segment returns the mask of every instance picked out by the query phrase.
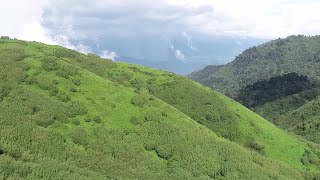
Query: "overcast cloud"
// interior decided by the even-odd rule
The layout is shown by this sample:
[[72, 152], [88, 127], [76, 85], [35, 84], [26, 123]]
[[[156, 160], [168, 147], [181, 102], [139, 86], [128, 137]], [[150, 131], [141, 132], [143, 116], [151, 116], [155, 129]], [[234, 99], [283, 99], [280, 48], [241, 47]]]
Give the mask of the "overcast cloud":
[[[27, 40], [32, 40], [55, 44], [59, 44], [85, 52], [91, 49], [83, 45], [70, 43], [71, 39], [98, 39], [102, 37], [111, 36], [125, 37], [140, 34], [181, 34], [187, 38], [192, 38], [186, 34], [198, 33], [210, 36], [229, 36], [243, 38], [247, 37], [268, 39], [288, 36], [294, 34], [314, 35], [320, 33], [320, 2], [315, 0], [244, 0], [240, 1], [236, 0], [161, 0], [157, 1], [151, 0], [89, 0], [27, 0], [1, 0], [0, 13], [0, 34]], [[177, 50], [176, 55], [183, 59], [182, 53]]]
[[107, 33], [115, 33], [125, 36], [131, 33], [169, 33], [173, 31], [194, 31], [211, 35], [240, 36], [262, 38], [269, 38], [284, 37], [293, 34], [303, 34], [310, 35], [317, 34], [320, 30], [320, 2], [315, 0], [263, 0], [259, 1], [253, 0], [227, 0], [223, 1], [219, 0], [161, 0], [157, 1], [149, 0], [120, 0], [116, 1], [112, 0], [70, 0], [66, 1], [60, 0], [1, 0], [0, 17], [1, 24], [0, 33], [30, 40], [48, 41], [45, 37], [49, 35], [53, 36], [60, 35], [83, 38], [89, 36], [105, 35]]

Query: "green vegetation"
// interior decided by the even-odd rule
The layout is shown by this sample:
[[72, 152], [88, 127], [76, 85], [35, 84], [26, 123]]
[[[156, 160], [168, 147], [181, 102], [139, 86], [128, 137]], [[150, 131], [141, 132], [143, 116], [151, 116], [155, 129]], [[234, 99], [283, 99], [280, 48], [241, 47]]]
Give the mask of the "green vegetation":
[[38, 43], [2, 39], [0, 43], [0, 88], [0, 178], [5, 179], [314, 179], [319, 178], [320, 168], [319, 161], [320, 151], [318, 146], [300, 139], [283, 131], [236, 102], [214, 91], [188, 79], [171, 73], [123, 63], [116, 63], [91, 54], [85, 55], [57, 46], [51, 46]]
[[213, 88], [228, 95], [229, 96], [234, 97], [238, 94], [239, 90], [255, 83], [259, 81], [267, 80], [273, 77], [293, 72], [307, 76], [312, 79], [320, 80], [320, 47], [320, 36], [307, 37], [300, 35], [298, 36], [291, 36], [287, 38], [274, 40], [259, 46], [250, 48], [235, 58], [232, 62], [222, 66], [209, 66], [200, 71], [190, 74], [189, 77], [203, 84]]

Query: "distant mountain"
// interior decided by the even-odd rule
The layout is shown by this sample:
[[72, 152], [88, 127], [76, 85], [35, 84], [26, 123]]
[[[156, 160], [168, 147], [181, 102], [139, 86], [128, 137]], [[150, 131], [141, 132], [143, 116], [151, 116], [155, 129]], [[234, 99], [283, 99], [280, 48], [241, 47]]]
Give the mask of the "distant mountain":
[[238, 54], [249, 47], [260, 44], [266, 40], [248, 38], [246, 39], [223, 37], [209, 36], [193, 33], [188, 34], [176, 34], [172, 35], [160, 34], [150, 35], [138, 34], [134, 36], [125, 37], [109, 36], [105, 36], [95, 40], [88, 39], [80, 40], [76, 40], [73, 44], [84, 44], [92, 48], [93, 52], [99, 54], [105, 50], [115, 52], [118, 56], [116, 61], [120, 61], [137, 64], [165, 70], [184, 75], [191, 73], [192, 71], [201, 69], [210, 64], [224, 64], [230, 61]]
[[0, 178], [5, 179], [149, 179], [266, 179], [316, 179], [320, 177], [320, 147], [284, 131], [233, 100], [209, 88], [203, 86], [185, 77], [164, 71], [101, 58], [93, 54], [86, 55], [58, 46], [51, 46], [40, 43], [4, 39], [0, 39], [0, 121]]
[[203, 84], [213, 88], [230, 96], [235, 97], [241, 89], [260, 81], [267, 80], [273, 77], [293, 72], [307, 76], [312, 79], [320, 80], [320, 36], [307, 37], [300, 35], [298, 36], [291, 36], [287, 38], [274, 40], [256, 47], [255, 46], [246, 50], [235, 58], [235, 60], [225, 65], [217, 67], [215, 66], [209, 66], [200, 71], [196, 71], [190, 74], [189, 77]]

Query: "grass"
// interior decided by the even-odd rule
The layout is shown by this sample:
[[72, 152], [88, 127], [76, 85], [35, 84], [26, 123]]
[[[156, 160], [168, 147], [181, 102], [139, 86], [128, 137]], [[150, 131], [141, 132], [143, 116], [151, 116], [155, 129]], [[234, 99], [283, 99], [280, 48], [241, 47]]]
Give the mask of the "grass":
[[[0, 134], [0, 178], [7, 179], [118, 179], [294, 179], [315, 178], [320, 168], [313, 163], [305, 165], [300, 162], [306, 148], [313, 150], [307, 143], [277, 128], [249, 110], [218, 93], [202, 86], [186, 78], [163, 71], [122, 63], [117, 63], [91, 55], [85, 55], [56, 46], [51, 46], [32, 42], [0, 40], [0, 65], [9, 67], [0, 71], [1, 82], [6, 84], [0, 86]], [[248, 138], [260, 143], [265, 147], [265, 154], [248, 148], [245, 142]], [[14, 60], [15, 56], [1, 50], [4, 48], [20, 48], [19, 52], [26, 58]], [[134, 104], [133, 99], [139, 102]]]

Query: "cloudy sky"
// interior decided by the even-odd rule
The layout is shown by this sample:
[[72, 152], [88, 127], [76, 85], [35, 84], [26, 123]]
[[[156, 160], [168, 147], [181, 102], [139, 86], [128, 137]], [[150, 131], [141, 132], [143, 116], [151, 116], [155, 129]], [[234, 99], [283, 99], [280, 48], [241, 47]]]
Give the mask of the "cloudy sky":
[[[131, 44], [133, 37], [163, 36], [164, 39], [178, 34], [187, 40], [187, 44], [192, 50], [196, 49], [191, 42], [194, 35], [221, 37], [229, 37], [239, 39], [272, 39], [295, 34], [314, 35], [320, 33], [320, 1], [316, 0], [225, 0], [129, 0], [12, 0], [0, 0], [0, 35], [6, 35], [20, 39], [38, 41], [53, 44], [58, 44], [85, 52], [93, 51], [91, 45], [105, 37], [122, 39], [121, 43]], [[170, 47], [177, 58], [184, 59], [186, 55], [180, 50], [175, 48], [171, 43]], [[107, 57], [113, 58], [118, 55], [110, 49], [101, 49], [101, 54]], [[79, 42], [90, 39], [90, 45]], [[132, 38], [129, 43], [123, 40]], [[101, 46], [97, 42], [95, 46]]]

